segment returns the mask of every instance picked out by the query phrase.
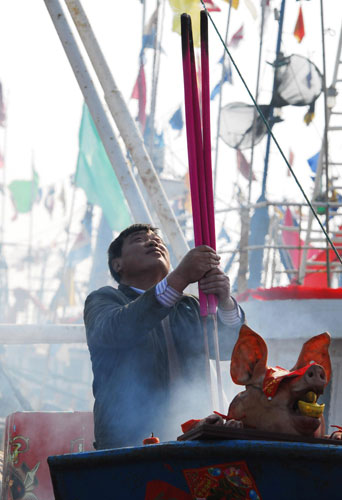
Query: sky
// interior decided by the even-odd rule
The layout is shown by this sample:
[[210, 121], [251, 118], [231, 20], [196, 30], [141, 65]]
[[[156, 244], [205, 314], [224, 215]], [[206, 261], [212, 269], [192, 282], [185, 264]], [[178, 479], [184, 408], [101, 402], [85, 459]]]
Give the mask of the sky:
[[[44, 196], [51, 185], [55, 185], [57, 196], [64, 185], [67, 197], [66, 212], [57, 198], [52, 217], [41, 207], [34, 207], [32, 235], [34, 244], [46, 249], [53, 248], [63, 252], [66, 237], [65, 228], [70, 218], [72, 191], [69, 177], [75, 173], [78, 150], [78, 134], [82, 109], [83, 98], [43, 0], [4, 0], [0, 5], [0, 73], [7, 113], [6, 132], [1, 131], [0, 145], [5, 155], [5, 173], [0, 171], [0, 182], [8, 183], [15, 179], [30, 179], [32, 163], [38, 173]], [[83, 0], [82, 4], [86, 12], [116, 81], [134, 116], [137, 112], [137, 103], [130, 98], [138, 72], [142, 30], [142, 5], [140, 0], [126, 0], [122, 2], [106, 0]], [[159, 132], [163, 130], [167, 147], [167, 175], [181, 177], [187, 172], [187, 156], [184, 130], [181, 136], [168, 125], [169, 118], [184, 100], [181, 58], [180, 36], [172, 31], [172, 11], [167, 0], [163, 28], [161, 65], [157, 99], [156, 127]], [[306, 160], [319, 151], [322, 138], [323, 108], [319, 97], [314, 122], [308, 127], [302, 122], [306, 109], [289, 107], [283, 111], [284, 122], [274, 127], [274, 131], [287, 156], [291, 147], [295, 155], [294, 168], [309, 193], [312, 188], [309, 169]], [[297, 53], [310, 58], [321, 70], [322, 61], [319, 0], [298, 1], [287, 0], [286, 5], [282, 48], [286, 55]], [[240, 0], [239, 10], [232, 10], [228, 39], [243, 25], [245, 37], [237, 49], [230, 50], [251, 91], [255, 91], [259, 38], [260, 9], [258, 0], [248, 0], [256, 7], [257, 19], [252, 16], [246, 0]], [[228, 207], [238, 184], [244, 197], [247, 191], [247, 182], [237, 173], [235, 151], [220, 141], [218, 171], [218, 208]], [[272, 67], [264, 61], [273, 62], [277, 30], [272, 11], [280, 5], [279, 0], [271, 0], [271, 11], [266, 24], [261, 80], [260, 103], [269, 103], [272, 85]], [[270, 160], [269, 190], [273, 199], [302, 199], [278, 153], [272, 148]], [[324, 11], [326, 31], [327, 83], [331, 80], [341, 22], [342, 3], [335, 0], [324, 0]], [[29, 215], [24, 214], [13, 220], [14, 212], [11, 203], [7, 198], [5, 208], [5, 238], [7, 242], [26, 245], [29, 239]], [[210, 24], [209, 31], [211, 89], [220, 80], [221, 66], [218, 62], [224, 52], [221, 43]], [[251, 103], [247, 94], [233, 69], [233, 85], [225, 84], [223, 94], [222, 104], [237, 101]], [[257, 178], [252, 191], [252, 199], [256, 200], [260, 193], [260, 182], [262, 177], [264, 142], [255, 152], [255, 174]], [[73, 215], [73, 234], [77, 233], [85, 204], [85, 195], [78, 188]], [[211, 14], [223, 38], [225, 33], [228, 5], [223, 0], [215, 0], [223, 12]], [[301, 45], [294, 39], [293, 32], [300, 4], [303, 10], [306, 33]], [[215, 141], [218, 101], [218, 97], [211, 104], [213, 146]], [[146, 60], [148, 93], [151, 87], [148, 72], [152, 64], [152, 51], [146, 51]], [[156, 0], [146, 0], [146, 23], [155, 9]], [[233, 234], [237, 232], [236, 218], [227, 219], [227, 226]], [[7, 247], [8, 258], [14, 260], [19, 256]], [[225, 219], [219, 217], [219, 225]]]

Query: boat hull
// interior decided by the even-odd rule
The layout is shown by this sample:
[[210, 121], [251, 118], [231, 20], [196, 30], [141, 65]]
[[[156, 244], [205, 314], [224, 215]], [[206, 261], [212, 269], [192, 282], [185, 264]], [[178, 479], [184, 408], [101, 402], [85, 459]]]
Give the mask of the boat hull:
[[141, 499], [150, 500], [158, 498], [171, 499], [207, 498], [210, 493], [210, 486], [214, 492], [220, 478], [228, 478], [225, 484], [234, 484], [233, 470], [241, 469], [240, 480], [245, 474], [245, 478], [240, 485], [235, 480], [235, 487], [239, 486], [241, 498], [272, 500], [306, 499], [319, 498], [340, 499], [342, 455], [342, 447], [331, 444], [313, 444], [290, 442], [251, 440], [231, 440], [229, 441], [197, 441], [171, 442], [141, 447], [116, 449], [60, 456], [49, 457], [48, 461], [56, 500], [72, 500], [76, 498], [110, 500], [117, 498], [121, 500]]

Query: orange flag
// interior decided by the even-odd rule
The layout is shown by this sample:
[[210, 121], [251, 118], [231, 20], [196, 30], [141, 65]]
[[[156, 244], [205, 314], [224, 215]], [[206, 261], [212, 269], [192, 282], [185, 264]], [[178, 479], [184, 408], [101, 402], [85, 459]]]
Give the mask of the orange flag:
[[294, 35], [298, 42], [299, 43], [300, 43], [305, 35], [304, 21], [303, 18], [302, 8], [300, 6], [298, 16], [294, 31]]

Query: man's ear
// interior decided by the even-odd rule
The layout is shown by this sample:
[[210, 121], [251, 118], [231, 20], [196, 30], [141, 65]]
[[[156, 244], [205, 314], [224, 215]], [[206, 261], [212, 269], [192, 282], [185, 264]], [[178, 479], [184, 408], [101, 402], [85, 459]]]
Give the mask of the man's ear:
[[118, 257], [112, 260], [112, 267], [115, 272], [119, 274], [122, 269], [122, 266], [121, 259], [122, 258]]

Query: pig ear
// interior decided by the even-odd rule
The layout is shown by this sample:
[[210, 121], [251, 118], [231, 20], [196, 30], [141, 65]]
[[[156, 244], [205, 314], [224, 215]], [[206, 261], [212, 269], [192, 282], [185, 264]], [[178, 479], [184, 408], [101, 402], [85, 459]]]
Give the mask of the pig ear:
[[304, 344], [296, 364], [292, 370], [296, 370], [307, 365], [310, 361], [314, 361], [320, 365], [324, 368], [326, 373], [327, 381], [329, 381], [331, 376], [331, 365], [329, 353], [328, 349], [330, 344], [330, 335], [327, 331], [321, 334], [311, 338], [306, 342]]
[[265, 341], [256, 333], [247, 326], [243, 325], [240, 330], [239, 337], [233, 351], [232, 356], [230, 370], [233, 382], [239, 385], [246, 385], [256, 381], [259, 377], [264, 376], [266, 370], [267, 354], [267, 347]]

